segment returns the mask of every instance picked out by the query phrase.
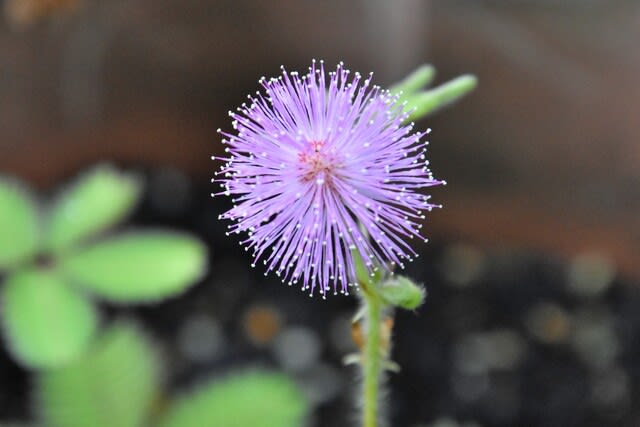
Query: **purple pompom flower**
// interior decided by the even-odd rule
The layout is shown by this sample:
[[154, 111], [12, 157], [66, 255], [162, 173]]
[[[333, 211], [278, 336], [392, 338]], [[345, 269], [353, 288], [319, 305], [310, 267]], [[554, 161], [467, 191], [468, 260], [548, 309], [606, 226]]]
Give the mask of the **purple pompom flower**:
[[377, 267], [390, 268], [395, 264], [404, 267], [404, 262], [418, 256], [406, 242], [407, 238], [419, 237], [423, 213], [437, 206], [417, 190], [444, 183], [433, 178], [424, 155], [427, 143], [420, 140], [427, 132], [412, 132], [413, 124], [405, 125], [407, 114], [395, 96], [377, 86], [371, 86], [371, 75], [365, 79], [358, 73], [352, 74], [340, 63], [334, 72], [325, 73], [322, 61], [318, 67], [315, 60], [305, 76], [283, 70], [281, 77], [259, 80], [266, 93], [259, 92], [235, 112], [230, 112], [236, 133], [223, 133], [228, 157], [220, 159], [227, 162], [216, 175], [223, 191], [214, 194], [231, 195], [234, 207], [219, 217], [231, 220], [230, 233], [247, 233], [248, 237], [240, 243], [253, 252], [253, 267], [259, 261], [289, 284], [302, 283], [302, 288], [313, 294], [316, 287], [323, 296], [332, 288], [334, 292], [347, 293], [355, 274], [352, 250], [359, 252], [371, 272]]

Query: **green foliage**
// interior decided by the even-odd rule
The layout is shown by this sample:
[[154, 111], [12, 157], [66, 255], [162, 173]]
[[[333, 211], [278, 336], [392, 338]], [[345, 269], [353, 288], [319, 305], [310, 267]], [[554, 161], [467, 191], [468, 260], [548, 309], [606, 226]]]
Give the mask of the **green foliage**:
[[359, 285], [363, 287], [365, 291], [380, 300], [385, 304], [401, 308], [412, 310], [420, 306], [424, 301], [426, 293], [423, 287], [417, 285], [407, 278], [403, 276], [391, 276], [383, 274], [383, 269], [378, 266], [374, 267], [374, 272], [370, 273], [362, 257], [357, 250], [351, 249], [351, 255], [354, 263], [356, 279]]
[[94, 168], [59, 197], [52, 209], [45, 240], [47, 249], [54, 252], [58, 252], [97, 234], [121, 220], [130, 212], [138, 199], [141, 187], [140, 180], [130, 174], [119, 173], [111, 167], [105, 165]]
[[75, 283], [103, 298], [116, 302], [143, 302], [157, 300], [180, 292], [199, 279], [204, 274], [207, 264], [207, 252], [205, 246], [196, 239], [182, 234], [158, 231], [131, 233], [107, 239], [63, 258], [60, 265], [61, 271]]
[[414, 283], [410, 279], [403, 276], [394, 276], [394, 277], [386, 281], [378, 288], [380, 296], [388, 304], [405, 309], [412, 310], [420, 306], [424, 301], [426, 293], [424, 288]]
[[36, 253], [38, 242], [38, 214], [36, 206], [31, 197], [14, 183], [6, 180], [0, 180], [0, 270], [12, 267], [26, 260]]
[[427, 116], [446, 106], [451, 104], [465, 96], [477, 86], [477, 80], [475, 76], [465, 75], [456, 78], [444, 84], [433, 89], [416, 94], [407, 98], [408, 103], [406, 107], [407, 110], [413, 110], [407, 120], [416, 120]]
[[433, 80], [435, 76], [435, 68], [431, 65], [426, 64], [419, 67], [405, 78], [391, 87], [389, 91], [394, 94], [401, 94], [401, 100], [403, 100], [407, 97], [419, 91], [429, 85]]
[[65, 367], [41, 373], [36, 379], [36, 393], [43, 424], [49, 427], [138, 427], [144, 425], [155, 396], [159, 383], [159, 360], [151, 344], [143, 334], [131, 324], [120, 323], [107, 330], [84, 357]]
[[396, 94], [400, 95], [399, 102], [407, 102], [404, 111], [410, 111], [410, 114], [406, 121], [414, 121], [426, 117], [447, 106], [457, 101], [472, 91], [477, 85], [477, 78], [472, 75], [464, 75], [453, 79], [439, 86], [429, 90], [422, 90], [431, 83], [435, 75], [435, 69], [429, 65], [422, 65], [403, 80], [394, 85], [390, 88], [390, 92]]
[[[150, 424], [153, 405], [160, 383], [160, 360], [150, 341], [132, 323], [120, 322], [102, 334], [90, 349], [80, 358], [65, 366], [41, 372], [35, 379], [35, 396], [41, 423], [49, 427], [142, 427]], [[286, 376], [271, 372], [251, 370], [204, 384], [179, 398], [169, 405], [159, 421], [151, 425], [165, 427], [301, 427], [309, 410], [309, 404], [295, 384]]]
[[159, 423], [162, 427], [301, 427], [308, 410], [308, 403], [299, 390], [291, 380], [281, 374], [257, 371], [250, 371], [218, 381], [211, 381], [179, 399], [170, 407], [164, 419]]
[[82, 295], [66, 287], [62, 281], [52, 273], [44, 271], [27, 270], [9, 276], [2, 291], [3, 327], [12, 355], [26, 366], [33, 368], [48, 368], [67, 363], [77, 357], [88, 345], [97, 325], [97, 317], [93, 304]]
[[[203, 275], [206, 268], [206, 248], [198, 240], [184, 235], [159, 232], [130, 234], [95, 243], [95, 237], [124, 218], [132, 210], [140, 196], [141, 181], [132, 174], [121, 173], [103, 164], [89, 171], [62, 193], [53, 205], [42, 236], [40, 236], [39, 212], [36, 204], [29, 195], [13, 182], [0, 179], [0, 270], [8, 270], [8, 279], [2, 293], [3, 324], [2, 331], [14, 357], [26, 367], [50, 369], [67, 364], [85, 350], [97, 326], [96, 310], [92, 302], [67, 284], [76, 282], [98, 295], [113, 301], [128, 302], [146, 302], [169, 297], [182, 291]], [[45, 268], [35, 265], [36, 255], [44, 255]]]

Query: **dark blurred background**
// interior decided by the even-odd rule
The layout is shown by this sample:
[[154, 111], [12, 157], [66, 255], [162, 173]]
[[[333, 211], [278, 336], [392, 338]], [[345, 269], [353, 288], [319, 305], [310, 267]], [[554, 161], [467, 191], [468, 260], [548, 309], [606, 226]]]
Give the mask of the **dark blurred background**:
[[[214, 254], [211, 277], [179, 300], [139, 312], [160, 335], [179, 336], [178, 324], [230, 337], [251, 337], [225, 342], [226, 356], [204, 364], [211, 367], [242, 354], [250, 361], [262, 344], [252, 347], [251, 316], [275, 321], [264, 343], [279, 339], [285, 324], [299, 329], [289, 330], [288, 346], [326, 346], [312, 351], [315, 372], [272, 356], [283, 366], [328, 380], [318, 404], [317, 425], [347, 425], [353, 418], [349, 393], [349, 372], [340, 366], [341, 340], [331, 347], [326, 325], [333, 319], [347, 319], [354, 302], [312, 300], [294, 290], [247, 276], [248, 259], [223, 236], [224, 225], [215, 220], [224, 207], [207, 198], [214, 164], [209, 158], [222, 148], [216, 128], [230, 128], [227, 113], [258, 88], [258, 77], [278, 74], [280, 65], [304, 71], [314, 57], [332, 64], [342, 59], [351, 70], [374, 71], [377, 84], [390, 85], [424, 62], [436, 65], [439, 83], [466, 72], [479, 76], [479, 89], [458, 104], [419, 124], [433, 128], [429, 155], [434, 173], [450, 185], [434, 191], [434, 198], [446, 206], [429, 216], [426, 231], [434, 240], [411, 272], [426, 283], [431, 297], [419, 315], [400, 315], [396, 358], [407, 370], [392, 379], [393, 426], [640, 426], [640, 371], [633, 365], [640, 355], [640, 297], [636, 288], [640, 270], [640, 4], [634, 0], [403, 0], [315, 1], [147, 0], [4, 0], [5, 19], [0, 24], [0, 172], [19, 177], [45, 193], [100, 160], [146, 172], [149, 192], [134, 221], [191, 229], [209, 241]], [[175, 373], [177, 385], [191, 370]], [[236, 302], [220, 306], [225, 297]], [[5, 413], [23, 414], [18, 407]]]

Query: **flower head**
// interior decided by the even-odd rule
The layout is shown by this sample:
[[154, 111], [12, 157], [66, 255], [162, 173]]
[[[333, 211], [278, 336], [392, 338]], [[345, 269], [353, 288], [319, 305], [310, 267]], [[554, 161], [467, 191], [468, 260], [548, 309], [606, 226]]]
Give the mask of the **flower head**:
[[233, 221], [229, 232], [249, 234], [241, 244], [253, 252], [254, 265], [259, 261], [289, 284], [302, 283], [302, 288], [313, 294], [316, 289], [324, 296], [330, 290], [346, 294], [355, 274], [351, 251], [359, 252], [370, 271], [381, 266], [388, 268], [395, 264], [404, 267], [404, 262], [417, 256], [405, 239], [419, 237], [423, 213], [437, 206], [429, 203], [429, 196], [421, 194], [417, 190], [443, 183], [433, 178], [424, 155], [427, 143], [420, 140], [428, 132], [412, 132], [414, 124], [404, 125], [407, 115], [395, 96], [377, 86], [371, 86], [371, 75], [365, 78], [338, 65], [335, 71], [326, 73], [321, 61], [319, 66], [314, 62], [305, 76], [283, 70], [281, 77], [260, 80], [265, 93], [259, 92], [235, 112], [230, 112], [236, 133], [224, 133], [227, 154], [226, 163], [217, 174], [223, 190], [219, 193], [232, 196], [234, 207], [220, 216]]

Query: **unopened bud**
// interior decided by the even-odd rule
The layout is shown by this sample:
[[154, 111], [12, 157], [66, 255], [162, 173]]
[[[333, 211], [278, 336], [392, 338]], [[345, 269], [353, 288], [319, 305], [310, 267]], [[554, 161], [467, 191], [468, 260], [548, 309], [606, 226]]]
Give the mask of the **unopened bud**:
[[379, 289], [379, 293], [384, 301], [391, 305], [410, 310], [416, 309], [418, 307], [423, 303], [426, 296], [426, 290], [421, 286], [416, 284], [410, 279], [403, 276], [395, 276], [382, 284]]

